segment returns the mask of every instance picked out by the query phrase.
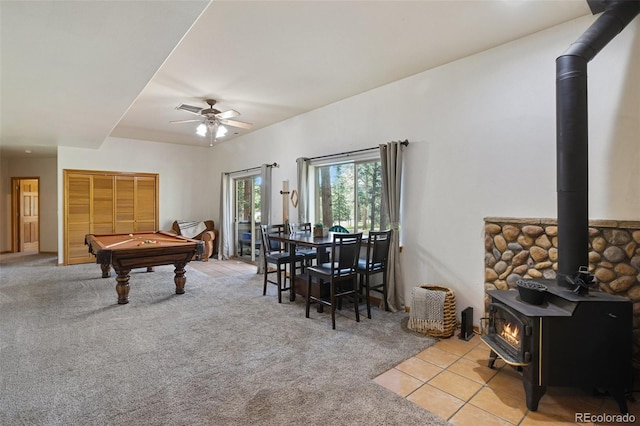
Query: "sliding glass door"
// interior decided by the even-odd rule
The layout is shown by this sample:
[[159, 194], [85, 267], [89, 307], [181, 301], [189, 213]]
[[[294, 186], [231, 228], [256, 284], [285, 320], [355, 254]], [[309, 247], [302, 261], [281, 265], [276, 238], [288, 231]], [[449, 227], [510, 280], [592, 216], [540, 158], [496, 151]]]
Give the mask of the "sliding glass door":
[[261, 179], [260, 175], [252, 175], [234, 179], [234, 200], [235, 230], [234, 234], [236, 239], [235, 244], [237, 257], [256, 262], [258, 255], [258, 251], [260, 247], [260, 233], [259, 229], [261, 221], [260, 214], [261, 192], [260, 187]]

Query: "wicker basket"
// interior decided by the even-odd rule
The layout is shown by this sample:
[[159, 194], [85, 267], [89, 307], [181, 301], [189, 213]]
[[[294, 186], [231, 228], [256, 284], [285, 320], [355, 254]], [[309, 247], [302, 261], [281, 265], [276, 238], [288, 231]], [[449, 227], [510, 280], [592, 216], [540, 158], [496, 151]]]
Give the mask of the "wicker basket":
[[422, 333], [434, 337], [450, 337], [454, 334], [456, 327], [456, 305], [455, 292], [449, 288], [432, 285], [420, 285], [419, 287], [429, 290], [436, 291], [441, 291], [445, 292], [445, 296], [443, 310], [443, 314], [444, 326], [443, 330], [427, 329], [429, 330], [418, 330]]

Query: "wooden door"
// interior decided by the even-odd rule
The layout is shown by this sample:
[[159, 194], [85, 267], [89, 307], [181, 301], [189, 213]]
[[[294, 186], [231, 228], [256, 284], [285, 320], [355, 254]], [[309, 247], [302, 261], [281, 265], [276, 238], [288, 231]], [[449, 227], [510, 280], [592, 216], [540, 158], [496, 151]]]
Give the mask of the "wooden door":
[[39, 247], [39, 208], [38, 179], [21, 179], [19, 185], [19, 200], [20, 204], [19, 215], [19, 251], [38, 251]]

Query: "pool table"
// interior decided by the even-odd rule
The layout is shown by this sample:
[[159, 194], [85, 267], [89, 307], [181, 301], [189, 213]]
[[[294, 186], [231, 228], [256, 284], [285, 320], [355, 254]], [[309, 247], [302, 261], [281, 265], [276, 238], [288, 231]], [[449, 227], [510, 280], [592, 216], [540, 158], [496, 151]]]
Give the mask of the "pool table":
[[159, 231], [128, 234], [105, 234], [101, 235], [89, 234], [85, 235], [85, 243], [88, 247], [89, 252], [96, 256], [96, 263], [100, 264], [103, 278], [109, 277], [111, 265], [117, 274], [116, 283], [116, 290], [118, 297], [118, 304], [128, 304], [129, 282], [129, 272], [134, 268], [147, 267], [150, 272], [154, 266], [175, 264], [175, 274], [174, 281], [176, 288], [176, 294], [183, 294], [186, 281], [185, 272], [185, 266], [196, 254], [201, 255], [204, 251], [204, 242], [197, 240], [191, 239], [165, 232]]

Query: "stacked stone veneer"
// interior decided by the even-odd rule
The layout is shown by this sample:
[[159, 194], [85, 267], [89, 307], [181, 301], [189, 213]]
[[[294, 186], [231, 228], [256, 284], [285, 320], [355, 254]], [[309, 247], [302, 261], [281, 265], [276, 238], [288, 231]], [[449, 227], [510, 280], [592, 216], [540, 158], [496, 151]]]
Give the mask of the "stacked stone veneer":
[[[553, 219], [523, 219], [488, 217], [485, 222], [485, 290], [499, 289], [503, 290], [516, 289], [516, 281], [522, 278], [535, 278], [555, 279], [557, 274], [558, 260], [557, 221]], [[589, 271], [595, 275], [600, 290], [628, 298], [633, 302], [633, 332], [634, 368], [640, 371], [640, 221], [619, 221], [597, 220], [589, 222]], [[485, 294], [485, 309], [488, 308], [489, 298]]]

